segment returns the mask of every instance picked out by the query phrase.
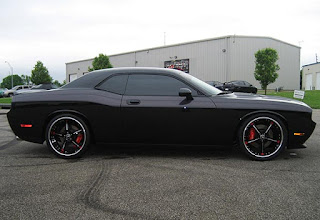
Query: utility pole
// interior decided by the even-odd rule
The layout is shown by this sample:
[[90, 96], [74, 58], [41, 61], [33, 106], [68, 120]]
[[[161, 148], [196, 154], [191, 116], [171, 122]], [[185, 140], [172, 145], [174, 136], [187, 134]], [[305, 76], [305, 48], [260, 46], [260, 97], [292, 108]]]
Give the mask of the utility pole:
[[8, 61], [5, 61], [5, 64], [6, 62], [9, 66], [11, 70], [11, 88], [13, 88], [13, 68]]
[[318, 63], [318, 57], [316, 52], [315, 56], [316, 54], [316, 63]]
[[164, 47], [166, 44], [166, 32], [164, 32]]

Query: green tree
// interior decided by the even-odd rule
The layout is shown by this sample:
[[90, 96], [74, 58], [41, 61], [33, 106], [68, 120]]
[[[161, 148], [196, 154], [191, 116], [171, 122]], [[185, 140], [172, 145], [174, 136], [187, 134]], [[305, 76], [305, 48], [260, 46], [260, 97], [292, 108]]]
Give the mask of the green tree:
[[99, 54], [99, 56], [94, 58], [93, 62], [92, 63], [92, 68], [88, 67], [88, 71], [90, 72], [96, 70], [104, 69], [108, 68], [112, 68], [113, 67], [109, 60], [109, 57], [108, 56], [103, 54]]
[[256, 60], [255, 61], [256, 65], [254, 74], [255, 78], [255, 79], [259, 81], [263, 90], [265, 90], [265, 94], [266, 94], [267, 86], [272, 83], [278, 78], [278, 74], [277, 71], [281, 69], [280, 68], [278, 64], [276, 64], [276, 63], [278, 59], [278, 54], [276, 50], [271, 48], [267, 48], [259, 50], [255, 53], [255, 55]]
[[31, 77], [27, 75], [23, 75], [22, 73], [21, 77], [23, 82], [23, 84], [27, 85], [31, 84]]
[[52, 79], [47, 68], [45, 67], [41, 61], [37, 61], [36, 66], [35, 64], [33, 71], [32, 69], [31, 80], [32, 82], [37, 85], [39, 84], [46, 83], [51, 83], [52, 81]]
[[[2, 82], [1, 84], [1, 88], [12, 88], [11, 85], [11, 75], [6, 77], [5, 77]], [[13, 87], [17, 85], [22, 85], [23, 83], [23, 82], [22, 78], [18, 75], [13, 75]]]
[[62, 85], [58, 80], [54, 80], [53, 83], [55, 85], [59, 87], [63, 86]]

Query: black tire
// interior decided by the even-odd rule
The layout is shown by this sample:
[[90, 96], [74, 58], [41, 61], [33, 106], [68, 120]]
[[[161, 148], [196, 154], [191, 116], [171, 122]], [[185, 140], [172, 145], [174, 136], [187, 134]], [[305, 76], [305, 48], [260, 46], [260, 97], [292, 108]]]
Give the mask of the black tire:
[[67, 159], [72, 158], [77, 158], [84, 154], [89, 147], [90, 143], [90, 133], [88, 127], [84, 121], [80, 117], [70, 114], [62, 114], [54, 117], [48, 124], [46, 130], [46, 141], [47, 145], [52, 152], [59, 157]]
[[245, 119], [239, 129], [238, 136], [239, 145], [241, 150], [248, 156], [253, 159], [262, 161], [266, 160], [270, 160], [278, 156], [283, 150], [287, 145], [288, 134], [287, 133], [287, 129], [284, 123], [277, 116], [270, 114], [256, 114]]

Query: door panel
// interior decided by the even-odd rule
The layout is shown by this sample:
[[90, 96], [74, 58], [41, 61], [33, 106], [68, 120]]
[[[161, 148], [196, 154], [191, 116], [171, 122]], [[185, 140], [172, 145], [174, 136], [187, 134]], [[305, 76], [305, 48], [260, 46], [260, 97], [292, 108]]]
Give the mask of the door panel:
[[211, 100], [207, 97], [194, 97], [193, 101], [188, 100], [184, 97], [174, 96], [123, 96], [121, 107], [121, 111], [125, 121], [124, 123], [126, 132], [126, 137], [128, 142], [161, 143], [183, 143], [187, 144], [196, 143], [208, 143], [212, 138], [213, 131], [209, 128], [213, 126], [213, 117], [215, 106]]
[[306, 83], [305, 90], [312, 90], [312, 74], [307, 74], [306, 77]]

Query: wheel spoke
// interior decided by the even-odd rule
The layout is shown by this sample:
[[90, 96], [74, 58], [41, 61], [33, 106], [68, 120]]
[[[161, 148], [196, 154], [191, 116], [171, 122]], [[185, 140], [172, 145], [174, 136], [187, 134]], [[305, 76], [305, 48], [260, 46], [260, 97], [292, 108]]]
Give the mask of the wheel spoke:
[[273, 124], [274, 123], [270, 123], [269, 127], [267, 129], [264, 134], [266, 135], [269, 131]]
[[247, 143], [249, 144], [257, 141], [261, 139], [260, 138], [256, 138], [256, 139], [248, 141]]
[[69, 125], [67, 119], [66, 121], [65, 130], [68, 131], [69, 129]]
[[61, 152], [63, 153], [65, 149], [66, 143], [68, 141], [64, 140], [63, 147], [62, 145]]
[[261, 155], [264, 154], [264, 140], [262, 138], [261, 143]]
[[72, 135], [76, 135], [83, 131], [81, 128], [80, 130], [78, 130], [72, 133]]
[[83, 147], [81, 146], [74, 141], [72, 141], [73, 144], [79, 148]]
[[253, 127], [260, 136], [261, 134], [257, 127], [253, 124], [252, 125]]
[[265, 139], [273, 142], [278, 143], [278, 140], [276, 140], [269, 138], [266, 137]]

